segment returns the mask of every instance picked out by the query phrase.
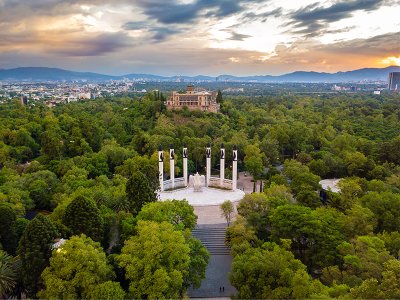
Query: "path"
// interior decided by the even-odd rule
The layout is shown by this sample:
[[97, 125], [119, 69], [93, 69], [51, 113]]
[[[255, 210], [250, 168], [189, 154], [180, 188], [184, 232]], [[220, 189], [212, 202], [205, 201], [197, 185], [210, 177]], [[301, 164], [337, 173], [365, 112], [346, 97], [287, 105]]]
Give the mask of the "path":
[[[210, 205], [208, 206], [194, 206], [194, 212], [198, 217], [197, 224], [201, 225], [202, 224], [209, 224], [207, 225], [216, 224], [226, 224], [226, 219], [222, 216], [222, 212], [219, 205]], [[233, 214], [232, 221], [234, 221], [236, 217], [236, 207], [239, 202], [234, 202], [235, 210]]]
[[[254, 183], [252, 182], [253, 178], [248, 172], [239, 172], [239, 175], [237, 183], [237, 187], [242, 190], [247, 194], [252, 193], [253, 191], [253, 187]], [[259, 192], [259, 187], [260, 189], [259, 182], [258, 183], [256, 186], [256, 192]], [[248, 174], [247, 175], [247, 176], [244, 175]]]
[[[195, 214], [198, 216], [197, 227], [191, 234], [200, 239], [210, 252], [210, 260], [206, 270], [205, 276], [199, 289], [189, 289], [188, 293], [190, 298], [212, 298], [227, 299], [236, 293], [236, 289], [230, 285], [228, 277], [231, 268], [232, 258], [228, 247], [224, 245], [226, 226], [226, 219], [222, 216], [222, 212], [219, 205], [209, 205], [205, 206], [193, 206]], [[253, 192], [253, 188], [252, 175], [245, 176], [244, 172], [240, 172], [237, 187], [242, 190], [247, 194]], [[237, 212], [236, 207], [240, 201], [233, 202], [235, 207], [235, 211], [233, 215], [232, 222], [236, 219]], [[220, 292], [219, 288], [224, 286], [224, 292]]]
[[[237, 290], [229, 283], [228, 274], [230, 271], [232, 260], [229, 248], [224, 244], [225, 238], [226, 225], [223, 224], [207, 225], [202, 224], [192, 231], [192, 235], [201, 240], [203, 244], [208, 250], [210, 254], [210, 260], [206, 270], [206, 275], [199, 289], [189, 289], [189, 296], [192, 298], [210, 298], [229, 297], [235, 294]], [[220, 291], [220, 287], [224, 287], [224, 292]]]

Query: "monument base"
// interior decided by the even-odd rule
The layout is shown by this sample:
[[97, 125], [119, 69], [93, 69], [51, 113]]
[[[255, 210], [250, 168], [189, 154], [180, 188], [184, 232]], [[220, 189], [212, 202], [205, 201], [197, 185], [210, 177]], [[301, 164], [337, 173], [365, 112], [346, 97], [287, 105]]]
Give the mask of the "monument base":
[[206, 187], [202, 187], [202, 192], [200, 193], [194, 191], [193, 187], [189, 187], [170, 191], [158, 192], [159, 198], [162, 201], [175, 199], [178, 200], [182, 200], [186, 199], [192, 206], [202, 206], [219, 205], [223, 203], [224, 201], [229, 200], [232, 202], [236, 202], [241, 200], [245, 194], [242, 190], [237, 189], [233, 191], [234, 190], [228, 190], [216, 188]]

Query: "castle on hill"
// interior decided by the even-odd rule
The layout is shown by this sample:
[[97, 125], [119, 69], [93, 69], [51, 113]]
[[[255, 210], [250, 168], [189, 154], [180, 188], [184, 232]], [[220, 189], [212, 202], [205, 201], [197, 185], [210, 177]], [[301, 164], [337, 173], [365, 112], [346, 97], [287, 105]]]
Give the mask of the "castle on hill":
[[173, 91], [171, 95], [166, 102], [167, 109], [174, 110], [178, 110], [186, 107], [190, 110], [196, 110], [207, 111], [217, 113], [220, 109], [220, 105], [216, 102], [217, 96], [217, 92], [202, 90], [195, 89], [193, 85], [189, 85], [184, 93]]

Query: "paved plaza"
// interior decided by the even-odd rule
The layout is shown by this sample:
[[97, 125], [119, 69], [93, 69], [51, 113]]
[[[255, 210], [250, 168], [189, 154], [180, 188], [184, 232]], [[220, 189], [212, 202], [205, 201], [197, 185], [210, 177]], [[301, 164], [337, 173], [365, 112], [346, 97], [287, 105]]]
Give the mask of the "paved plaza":
[[233, 202], [236, 202], [242, 199], [245, 194], [242, 190], [237, 189], [233, 191], [234, 190], [228, 190], [215, 188], [203, 187], [201, 191], [196, 192], [191, 186], [187, 188], [178, 189], [170, 191], [159, 192], [159, 196], [161, 201], [169, 199], [173, 199], [180, 200], [186, 199], [192, 206], [211, 206], [218, 205], [222, 204], [225, 200], [229, 200]]

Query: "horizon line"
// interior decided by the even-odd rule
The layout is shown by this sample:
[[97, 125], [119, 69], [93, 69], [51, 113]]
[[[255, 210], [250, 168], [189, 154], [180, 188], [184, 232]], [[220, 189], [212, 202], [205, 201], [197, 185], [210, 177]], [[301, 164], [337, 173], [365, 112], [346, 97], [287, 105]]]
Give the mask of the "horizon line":
[[119, 75], [112, 75], [101, 72], [87, 71], [80, 71], [67, 69], [60, 67], [34, 66], [16, 67], [6, 69], [0, 68], [0, 71], [7, 71], [19, 69], [29, 68], [33, 69], [35, 68], [52, 69], [56, 69], [70, 72], [85, 73], [91, 73], [95, 74], [108, 76], [113, 77], [121, 77], [136, 74], [157, 76], [170, 78], [173, 77], [197, 77], [199, 76], [212, 77], [216, 78], [222, 76], [247, 77], [257, 77], [268, 76], [277, 77], [294, 73], [299, 72], [315, 73], [324, 74], [333, 74], [349, 72], [367, 69], [379, 69], [396, 68], [396, 67], [400, 68], [400, 65], [391, 65], [389, 66], [380, 68], [378, 67], [365, 67], [357, 69], [349, 70], [343, 70], [335, 72], [326, 72], [322, 71], [322, 72], [312, 70], [310, 71], [298, 70], [277, 75], [272, 75], [268, 74], [258, 75], [255, 74], [245, 75], [219, 74], [214, 76], [212, 75], [196, 74], [198, 75], [184, 75], [180, 74], [170, 75], [162, 75], [155, 73], [147, 73], [139, 72], [135, 73], [131, 72], [132, 73], [126, 73]]

